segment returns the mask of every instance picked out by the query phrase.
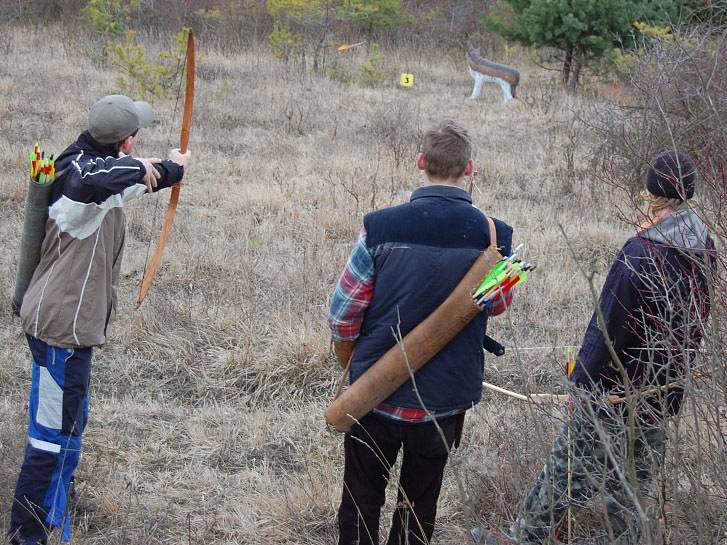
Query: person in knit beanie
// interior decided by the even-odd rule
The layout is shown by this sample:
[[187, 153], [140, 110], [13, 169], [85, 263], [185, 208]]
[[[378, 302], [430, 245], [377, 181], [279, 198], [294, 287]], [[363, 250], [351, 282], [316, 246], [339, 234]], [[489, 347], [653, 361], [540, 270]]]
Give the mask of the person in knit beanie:
[[[647, 519], [654, 510], [650, 503], [653, 470], [664, 463], [666, 421], [679, 415], [685, 391], [683, 380], [688, 376], [705, 331], [711, 303], [709, 281], [714, 265], [714, 244], [692, 201], [698, 176], [693, 158], [671, 149], [658, 155], [649, 164], [645, 177], [646, 222], [628, 239], [608, 272], [599, 299], [600, 312], [594, 312], [585, 333], [573, 370], [569, 373], [570, 389], [569, 418], [562, 424], [545, 463], [509, 531], [489, 536], [487, 543], [542, 544], [560, 540], [566, 526], [567, 515], [599, 495], [605, 506], [601, 528], [589, 543], [626, 545], [653, 540], [654, 522]], [[635, 479], [624, 478], [631, 470]]]
[[654, 196], [686, 201], [694, 197], [696, 177], [696, 167], [694, 161], [689, 155], [672, 150], [668, 150], [655, 157], [650, 164], [646, 176], [646, 190]]

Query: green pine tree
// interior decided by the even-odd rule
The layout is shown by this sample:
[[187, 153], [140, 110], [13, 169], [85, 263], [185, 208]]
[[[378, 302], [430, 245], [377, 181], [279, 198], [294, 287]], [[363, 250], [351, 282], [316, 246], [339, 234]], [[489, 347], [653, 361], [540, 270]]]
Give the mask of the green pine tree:
[[653, 23], [667, 21], [677, 15], [675, 0], [650, 1], [645, 0], [503, 0], [486, 19], [488, 25], [506, 37], [537, 47], [551, 46], [559, 49], [564, 53], [561, 73], [563, 84], [574, 90], [579, 82], [582, 64], [589, 58], [598, 57], [629, 40], [628, 36], [634, 33], [633, 23], [638, 20]]

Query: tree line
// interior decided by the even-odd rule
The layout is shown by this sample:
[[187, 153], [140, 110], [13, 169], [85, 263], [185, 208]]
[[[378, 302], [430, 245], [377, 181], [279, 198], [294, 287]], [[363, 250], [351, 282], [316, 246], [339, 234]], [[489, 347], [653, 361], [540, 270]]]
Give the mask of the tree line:
[[[677, 26], [719, 26], [727, 23], [727, 6], [718, 0], [503, 0], [185, 0], [28, 0], [24, 2], [0, 0], [0, 16], [5, 20], [28, 24], [46, 24], [51, 21], [78, 25], [93, 32], [111, 35], [123, 28], [136, 30], [150, 29], [176, 33], [183, 27], [191, 27], [201, 38], [232, 49], [265, 42], [280, 58], [287, 58], [292, 50], [305, 46], [315, 70], [323, 48], [336, 44], [364, 41], [388, 46], [437, 47], [445, 50], [464, 49], [470, 45], [487, 45], [504, 39], [518, 42], [537, 50], [544, 48], [555, 53], [549, 60], [558, 62], [563, 84], [573, 90], [577, 88], [583, 69], [594, 64], [622, 59], [621, 52], [633, 50], [662, 29]], [[498, 47], [488, 47], [496, 56]]]

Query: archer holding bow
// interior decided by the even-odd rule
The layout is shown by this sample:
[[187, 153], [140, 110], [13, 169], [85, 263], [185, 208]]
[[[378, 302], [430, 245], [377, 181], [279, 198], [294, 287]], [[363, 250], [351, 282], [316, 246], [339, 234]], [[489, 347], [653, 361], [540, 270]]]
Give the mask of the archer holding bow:
[[693, 202], [698, 169], [690, 156], [670, 149], [649, 162], [643, 196], [646, 203], [645, 220], [624, 246], [612, 265], [602, 289], [599, 304], [586, 331], [579, 354], [570, 377], [574, 394], [570, 404], [571, 422], [562, 425], [545, 464], [513, 524], [507, 543], [530, 544], [551, 543], [569, 509], [581, 507], [597, 494], [603, 495], [605, 510], [603, 528], [593, 543], [629, 545], [654, 537], [645, 534], [655, 527], [652, 485], [654, 470], [664, 464], [667, 419], [677, 416], [683, 403], [684, 386], [704, 334], [711, 306], [709, 282], [714, 273], [714, 243]]
[[153, 111], [149, 104], [121, 95], [108, 95], [99, 100], [90, 110], [88, 128], [56, 160], [57, 177], [52, 194], [40, 260], [23, 300], [20, 315], [32, 356], [32, 383], [30, 396], [28, 442], [14, 497], [9, 535], [13, 545], [46, 544], [50, 530], [61, 528], [64, 542], [71, 539], [70, 514], [66, 504], [73, 475], [79, 461], [83, 432], [87, 421], [92, 349], [105, 343], [107, 328], [116, 308], [118, 280], [125, 240], [126, 224], [124, 204], [132, 199], [173, 185], [181, 180], [191, 155], [172, 148], [166, 160], [132, 157], [139, 136], [138, 130], [153, 123]]

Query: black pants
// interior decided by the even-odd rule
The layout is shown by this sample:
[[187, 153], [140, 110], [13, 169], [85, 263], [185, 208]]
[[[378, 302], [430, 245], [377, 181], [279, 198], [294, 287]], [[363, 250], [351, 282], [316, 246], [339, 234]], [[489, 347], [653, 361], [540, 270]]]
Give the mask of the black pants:
[[404, 447], [396, 509], [387, 545], [429, 544], [434, 528], [437, 504], [449, 451], [461, 431], [464, 413], [438, 421], [446, 439], [446, 447], [434, 423], [411, 424], [399, 422], [370, 414], [365, 417], [345, 435], [345, 455], [344, 488], [338, 519], [340, 534], [339, 545], [379, 545], [378, 531], [381, 508], [385, 501], [385, 492], [390, 472], [396, 461], [399, 450]]

